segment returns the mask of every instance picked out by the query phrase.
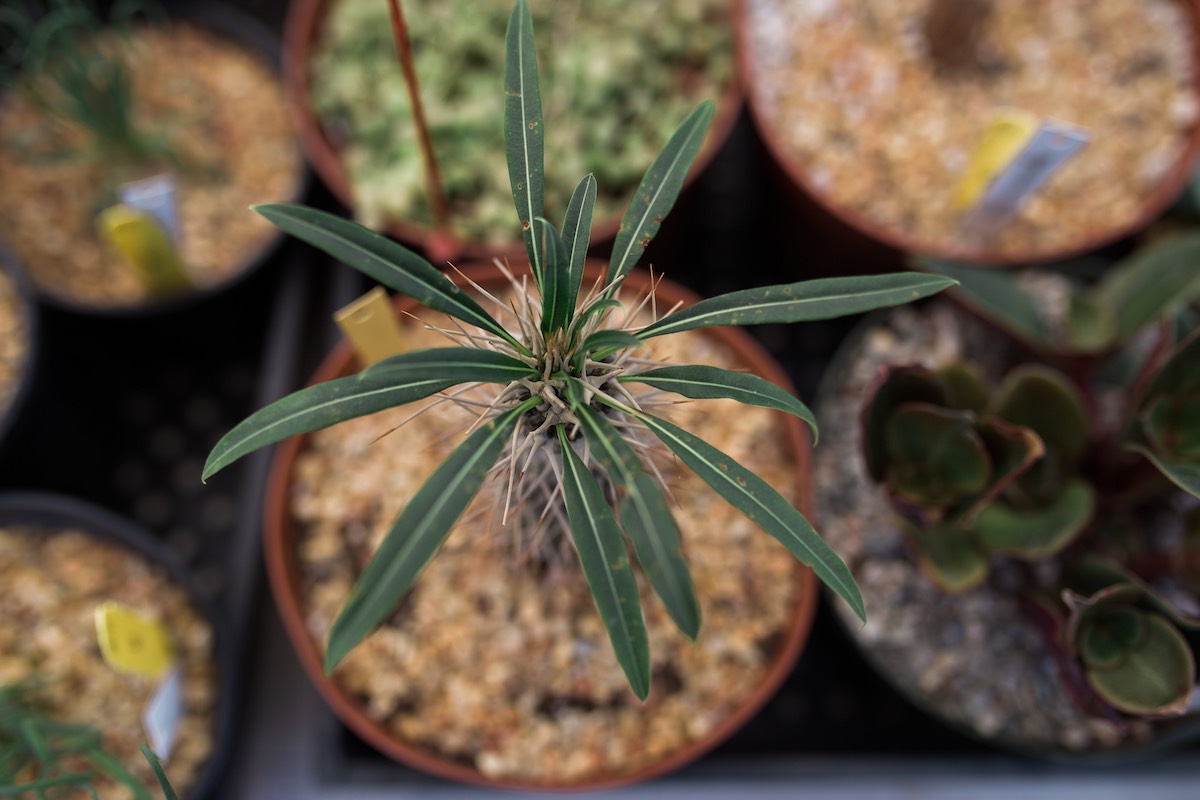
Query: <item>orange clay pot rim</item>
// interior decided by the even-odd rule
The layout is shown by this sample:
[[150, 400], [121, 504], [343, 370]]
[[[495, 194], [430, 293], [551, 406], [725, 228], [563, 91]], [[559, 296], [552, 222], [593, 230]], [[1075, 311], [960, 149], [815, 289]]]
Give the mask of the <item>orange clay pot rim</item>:
[[[630, 772], [578, 782], [558, 783], [487, 777], [475, 769], [418, 748], [398, 738], [366, 714], [361, 704], [323, 673], [321, 655], [306, 626], [296, 562], [292, 518], [287, 509], [291, 491], [292, 466], [308, 437], [295, 437], [281, 444], [273, 459], [264, 509], [264, 551], [270, 586], [286, 630], [305, 672], [339, 719], [363, 739], [388, 757], [437, 776], [464, 783], [514, 790], [552, 792], [609, 789], [652, 779], [674, 770], [702, 756], [740, 729], [773, 695], [789, 675], [810, 632], [817, 601], [817, 580], [806, 567], [799, 573], [796, 604], [784, 642], [772, 661], [763, 680], [751, 696], [708, 735], [661, 760]], [[794, 391], [785, 373], [758, 342], [743, 331], [727, 328], [710, 328], [703, 331], [715, 337], [756, 373], [790, 391]], [[813, 507], [809, 434], [796, 417], [779, 413], [794, 458], [798, 507], [810, 517]], [[350, 345], [343, 341], [325, 359], [310, 382], [315, 383], [350, 373], [354, 358]], [[488, 264], [467, 265], [454, 280], [462, 286], [468, 277], [487, 287], [505, 282], [496, 269]], [[657, 289], [664, 308], [679, 300], [689, 305], [700, 299], [687, 289], [663, 280]], [[627, 289], [639, 294], [649, 291], [650, 273], [637, 269], [626, 278]], [[584, 283], [589, 286], [605, 267], [590, 261]], [[413, 309], [418, 306], [411, 298], [397, 297], [397, 308]]]
[[[284, 85], [288, 108], [303, 149], [313, 169], [342, 204], [351, 210], [356, 207], [353, 188], [335, 147], [326, 135], [312, 108], [309, 98], [308, 62], [325, 8], [331, 0], [293, 0], [289, 5], [284, 27], [283, 68]], [[516, 237], [509, 243], [492, 244], [464, 240], [449, 232], [434, 230], [431, 226], [391, 217], [386, 224], [386, 232], [400, 241], [421, 248], [435, 263], [459, 258], [476, 259], [524, 253], [524, 244]], [[736, 66], [727, 86], [718, 101], [716, 114], [706, 140], [684, 181], [685, 190], [705, 170], [729, 137], [740, 114], [743, 101]], [[621, 217], [614, 217], [596, 219], [590, 247], [611, 242], [619, 229]], [[397, 81], [401, 77], [397, 63]], [[734, 14], [731, 1], [730, 17]]]
[[[1182, 152], [1158, 186], [1143, 203], [1140, 212], [1130, 221], [1062, 245], [1029, 250], [1024, 254], [1005, 253], [983, 248], [945, 247], [900, 233], [861, 212], [838, 204], [816, 186], [802, 160], [784, 141], [759, 90], [760, 82], [753, 66], [748, 0], [734, 0], [736, 6], [734, 18], [737, 73], [751, 118], [777, 165], [802, 192], [830, 214], [855, 231], [899, 251], [982, 266], [1010, 267], [1065, 260], [1092, 252], [1144, 229], [1172, 204], [1188, 183], [1200, 157], [1200, 118], [1192, 127]], [[1191, 23], [1193, 68], [1192, 95], [1200, 102], [1200, 0], [1176, 0], [1188, 10]]]

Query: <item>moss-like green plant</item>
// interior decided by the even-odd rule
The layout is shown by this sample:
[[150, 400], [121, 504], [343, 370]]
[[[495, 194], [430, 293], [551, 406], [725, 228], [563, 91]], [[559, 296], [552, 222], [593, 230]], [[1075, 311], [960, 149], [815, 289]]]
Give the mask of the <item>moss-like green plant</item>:
[[104, 776], [127, 788], [136, 800], [151, 800], [152, 795], [121, 763], [104, 749], [101, 732], [90, 726], [66, 723], [48, 716], [32, 701], [26, 685], [0, 686], [0, 796], [47, 798], [71, 787], [87, 791], [94, 797], [98, 796], [93, 785], [98, 777]]
[[[1097, 285], [1065, 284], [1071, 293], [1065, 319], [1048, 318], [1044, 306], [1016, 275], [939, 263], [934, 268], [960, 280], [957, 296], [1059, 366], [1035, 360], [1015, 365], [992, 391], [973, 365], [959, 363], [937, 371], [908, 365], [886, 367], [869, 394], [861, 425], [868, 474], [883, 487], [926, 575], [944, 590], [961, 591], [983, 584], [997, 558], [1022, 563], [1051, 562], [1062, 581], [1050, 588], [1051, 602], [1038, 604], [1058, 621], [1059, 647], [1077, 660], [1092, 692], [1113, 708], [1128, 714], [1171, 714], [1186, 711], [1194, 688], [1195, 656], [1184, 632], [1196, 629], [1195, 622], [1158, 595], [1138, 575], [1196, 586], [1194, 536], [1182, 535], [1172, 558], [1152, 557], [1146, 519], [1183, 495], [1200, 496], [1200, 338], [1189, 305], [1200, 291], [1195, 268], [1200, 239], [1194, 235], [1159, 242], [1109, 270]], [[1044, 580], [1026, 582], [1035, 595], [1045, 593]]]
[[107, 22], [98, 13], [95, 6], [85, 0], [52, 0], [45, 8], [34, 10], [16, 5], [0, 8], [0, 88], [13, 88], [54, 121], [88, 133], [91, 147], [86, 156], [97, 163], [118, 167], [160, 162], [176, 164], [180, 161], [164, 135], [137, 125], [133, 79], [127, 61], [128, 29], [135, 17], [147, 14], [148, 4], [139, 0], [115, 3]]
[[205, 478], [254, 449], [352, 417], [417, 400], [464, 383], [498, 385], [493, 402], [466, 439], [432, 475], [400, 513], [331, 629], [324, 663], [329, 671], [392, 612], [437, 550], [498, 461], [514, 465], [543, 464], [547, 469], [520, 471], [533, 484], [509, 489], [516, 498], [533, 497], [563, 508], [564, 537], [570, 537], [619, 662], [637, 696], [644, 699], [650, 688], [649, 645], [626, 539], [652, 585], [681, 631], [695, 639], [700, 629], [699, 609], [666, 498], [638, 451], [650, 435], [813, 570], [862, 617], [862, 598], [847, 568], [798, 511], [763, 480], [714, 447], [643, 408], [633, 390], [643, 385], [693, 398], [725, 398], [790, 413], [815, 426], [811, 412], [792, 395], [756, 376], [704, 366], [639, 367], [632, 355], [650, 338], [699, 328], [822, 319], [910, 301], [940, 291], [953, 281], [917, 273], [821, 280], [735, 292], [676, 310], [644, 326], [612, 328], [619, 289], [674, 203], [712, 117], [713, 105], [705, 102], [687, 117], [649, 168], [623, 220], [603, 285], [584, 292], [582, 278], [596, 188], [592, 175], [579, 182], [559, 229], [545, 219], [543, 205], [543, 126], [530, 15], [524, 0], [518, 0], [509, 22], [504, 82], [506, 150], [512, 192], [538, 298], [519, 280], [513, 280], [517, 328], [508, 330], [426, 261], [392, 241], [338, 217], [297, 206], [267, 205], [256, 209], [275, 224], [386, 285], [481, 331], [462, 338], [465, 346], [408, 353], [390, 358], [355, 375], [299, 391], [252, 415], [217, 443], [204, 469]]

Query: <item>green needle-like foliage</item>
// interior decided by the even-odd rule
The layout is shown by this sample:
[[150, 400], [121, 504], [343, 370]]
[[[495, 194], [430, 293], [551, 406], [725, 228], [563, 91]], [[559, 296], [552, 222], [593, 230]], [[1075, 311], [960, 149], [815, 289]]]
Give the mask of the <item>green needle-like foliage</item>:
[[99, 778], [106, 777], [127, 788], [136, 800], [151, 800], [152, 796], [145, 787], [103, 748], [102, 733], [94, 727], [65, 723], [50, 717], [36, 707], [25, 685], [0, 686], [0, 797], [54, 797], [63, 790], [73, 788], [95, 794], [94, 782]]
[[403, 508], [330, 631], [324, 666], [330, 671], [394, 610], [484, 483], [495, 464], [539, 464], [534, 480], [553, 482], [541, 492], [510, 487], [508, 496], [561, 504], [566, 528], [551, 534], [571, 541], [618, 660], [636, 696], [645, 699], [650, 687], [649, 647], [627, 541], [652, 587], [681, 631], [694, 640], [701, 632], [700, 611], [677, 528], [655, 470], [640, 456], [656, 438], [724, 497], [809, 566], [862, 617], [864, 604], [848, 568], [793, 506], [765, 482], [724, 453], [642, 408], [635, 390], [667, 391], [694, 399], [725, 398], [793, 414], [817, 431], [811, 411], [790, 393], [758, 377], [705, 366], [646, 367], [634, 357], [649, 338], [701, 327], [818, 320], [907, 302], [939, 292], [954, 281], [921, 273], [830, 279], [737, 292], [677, 310], [642, 327], [622, 327], [616, 322], [621, 286], [673, 206], [712, 119], [713, 104], [703, 103], [683, 122], [646, 173], [618, 234], [604, 285], [584, 291], [582, 278], [597, 184], [592, 176], [583, 177], [566, 210], [561, 232], [550, 223], [543, 207], [543, 125], [530, 16], [525, 0], [518, 0], [510, 20], [504, 81], [506, 153], [513, 196], [538, 298], [527, 297], [523, 280], [513, 279], [515, 327], [507, 330], [466, 293], [419, 256], [361, 226], [312, 209], [287, 204], [257, 207], [271, 222], [394, 289], [475, 329], [459, 348], [417, 352], [395, 357], [354, 376], [301, 390], [252, 415], [217, 443], [204, 470], [205, 479], [253, 450], [279, 440], [465, 384], [497, 384], [493, 401], [472, 432]]

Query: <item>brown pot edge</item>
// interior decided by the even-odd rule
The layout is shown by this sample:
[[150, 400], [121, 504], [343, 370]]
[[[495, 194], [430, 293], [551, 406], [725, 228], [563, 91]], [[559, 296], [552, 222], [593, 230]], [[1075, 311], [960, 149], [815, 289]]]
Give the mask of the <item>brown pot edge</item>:
[[[656, 778], [696, 760], [728, 738], [764, 706], [790, 674], [811, 631], [818, 600], [818, 587], [815, 575], [807, 567], [800, 572], [795, 611], [784, 642], [761, 683], [748, 700], [705, 737], [662, 760], [628, 773], [573, 783], [544, 783], [487, 777], [476, 770], [403, 742], [374, 720], [323, 671], [322, 657], [304, 621], [294, 546], [295, 532], [290, 515], [284, 513], [290, 492], [292, 467], [308, 436], [300, 436], [284, 441], [273, 456], [264, 506], [264, 552], [270, 587], [287, 634], [309, 679], [339, 719], [370, 744], [389, 757], [440, 777], [468, 784], [515, 790], [545, 792], [581, 792], [615, 788]], [[790, 380], [764, 347], [745, 332], [727, 328], [708, 329], [759, 375], [794, 393]], [[796, 417], [780, 413], [794, 458], [799, 508], [811, 519], [814, 507], [809, 435]], [[309, 384], [327, 380], [345, 372], [353, 360], [352, 348], [343, 340], [322, 362]], [[665, 279], [656, 285], [671, 303], [678, 299], [689, 305], [700, 299], [694, 293]], [[489, 265], [467, 265], [463, 275], [485, 283], [499, 276]], [[625, 282], [640, 293], [649, 290], [649, 273], [635, 269]], [[418, 304], [408, 298], [397, 298], [397, 307], [413, 307]], [[591, 263], [585, 280], [592, 280], [601, 266]]]

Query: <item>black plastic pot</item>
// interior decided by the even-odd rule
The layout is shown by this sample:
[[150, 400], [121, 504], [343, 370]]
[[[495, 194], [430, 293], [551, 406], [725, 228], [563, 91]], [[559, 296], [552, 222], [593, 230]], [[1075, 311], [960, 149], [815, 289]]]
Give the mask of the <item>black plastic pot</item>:
[[43, 528], [53, 535], [53, 531], [70, 527], [118, 544], [137, 553], [166, 572], [171, 579], [186, 592], [195, 609], [211, 626], [213, 633], [213, 650], [217, 673], [217, 698], [214, 711], [213, 750], [187, 794], [188, 800], [204, 800], [214, 798], [232, 751], [237, 672], [230, 626], [214, 597], [204, 591], [182, 562], [158, 540], [137, 525], [100, 507], [63, 495], [34, 492], [9, 492], [0, 494], [0, 524], [21, 523]]

